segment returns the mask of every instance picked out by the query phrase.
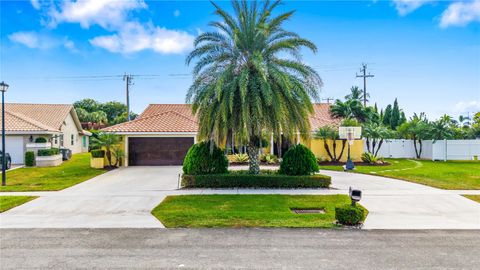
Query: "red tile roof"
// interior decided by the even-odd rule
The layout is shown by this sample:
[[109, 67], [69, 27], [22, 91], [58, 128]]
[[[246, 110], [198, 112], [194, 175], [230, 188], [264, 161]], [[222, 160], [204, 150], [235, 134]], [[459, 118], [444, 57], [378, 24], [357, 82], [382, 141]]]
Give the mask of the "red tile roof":
[[[192, 113], [190, 104], [150, 104], [139, 116], [137, 119], [102, 129], [102, 131], [111, 132], [166, 132], [198, 132], [198, 123], [197, 119]], [[314, 113], [310, 118], [311, 127], [313, 131], [324, 125], [331, 125], [338, 126], [341, 120], [330, 117], [330, 104], [322, 103], [318, 104], [314, 104]]]
[[[24, 118], [25, 121], [30, 122], [30, 120], [34, 120], [39, 123], [51, 129], [59, 131], [63, 123], [70, 112], [73, 108], [73, 106], [68, 104], [33, 104], [11, 103], [6, 103], [5, 108], [6, 112], [9, 112], [17, 115], [17, 117]], [[15, 121], [10, 123], [6, 121], [6, 130], [10, 129], [14, 130], [18, 128], [15, 125]]]

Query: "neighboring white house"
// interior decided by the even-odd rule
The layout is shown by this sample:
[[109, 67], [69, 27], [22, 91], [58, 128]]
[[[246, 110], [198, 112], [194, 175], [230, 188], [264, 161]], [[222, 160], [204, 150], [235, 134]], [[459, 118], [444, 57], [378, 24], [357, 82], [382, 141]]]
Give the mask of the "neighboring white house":
[[23, 164], [25, 152], [27, 148], [27, 144], [35, 142], [36, 137], [45, 137], [53, 147], [69, 148], [74, 153], [88, 152], [90, 132], [83, 130], [77, 115], [72, 105], [64, 104], [33, 104], [5, 103], [5, 112], [6, 152], [10, 154], [13, 164]]

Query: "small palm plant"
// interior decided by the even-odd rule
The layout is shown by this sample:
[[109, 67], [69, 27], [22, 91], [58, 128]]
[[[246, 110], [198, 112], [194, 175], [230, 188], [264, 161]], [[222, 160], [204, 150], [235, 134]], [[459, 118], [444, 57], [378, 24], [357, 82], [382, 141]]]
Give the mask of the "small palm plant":
[[106, 133], [102, 132], [98, 134], [97, 138], [92, 138], [92, 142], [95, 148], [104, 148], [105, 150], [105, 154], [110, 167], [112, 166], [112, 152], [116, 146], [120, 143], [120, 136], [117, 135], [112, 133]]

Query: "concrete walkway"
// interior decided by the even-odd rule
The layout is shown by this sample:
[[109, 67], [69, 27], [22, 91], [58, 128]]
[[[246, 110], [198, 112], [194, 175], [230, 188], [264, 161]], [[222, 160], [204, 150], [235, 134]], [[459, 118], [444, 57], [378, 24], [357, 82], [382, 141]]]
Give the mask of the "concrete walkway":
[[342, 172], [322, 171], [322, 173], [332, 176], [332, 189], [326, 190], [311, 189], [293, 190], [249, 189], [215, 189], [178, 190], [178, 176], [182, 167], [128, 167], [109, 172], [70, 188], [56, 192], [2, 192], [0, 196], [9, 195], [32, 195], [41, 197], [26, 204], [19, 206], [0, 215], [0, 228], [160, 228], [164, 226], [149, 212], [168, 195], [197, 194], [311, 194], [319, 195], [338, 194], [347, 194], [350, 186], [363, 190], [363, 198], [361, 202], [370, 212], [364, 225], [364, 229], [480, 229], [480, 204], [460, 196], [454, 191], [442, 190], [408, 182], [383, 177]]

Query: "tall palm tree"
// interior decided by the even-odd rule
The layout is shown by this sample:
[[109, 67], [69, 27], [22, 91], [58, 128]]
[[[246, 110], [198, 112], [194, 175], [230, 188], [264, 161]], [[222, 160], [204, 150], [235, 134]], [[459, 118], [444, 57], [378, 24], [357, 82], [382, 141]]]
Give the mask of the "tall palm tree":
[[[352, 86], [350, 89], [350, 94], [346, 95], [345, 98], [346, 100], [350, 100], [352, 99], [357, 100], [361, 102], [363, 102], [364, 96], [363, 90], [362, 90], [357, 86]], [[369, 93], [366, 93], [366, 100], [368, 103], [370, 95]]]
[[294, 10], [274, 16], [273, 11], [280, 5], [280, 1], [258, 3], [244, 0], [232, 2], [234, 13], [230, 14], [214, 3], [215, 13], [220, 20], [209, 23], [217, 30], [199, 35], [194, 42], [195, 48], [186, 59], [187, 65], [196, 60], [193, 70], [194, 80], [187, 94], [187, 102], [192, 102], [193, 113], [197, 114], [200, 122], [199, 137], [223, 144], [228, 134], [232, 133], [237, 145], [246, 144], [250, 162], [249, 167], [251, 173], [259, 174], [258, 147], [262, 132], [271, 132], [278, 140], [282, 135], [293, 138], [297, 131], [305, 137], [310, 133], [309, 114], [313, 112], [311, 98], [318, 99], [318, 90], [322, 85], [321, 79], [315, 70], [301, 61], [300, 48], [307, 48], [316, 53], [317, 48], [312, 42], [301, 37], [296, 33], [285, 30], [284, 23], [292, 17]]

